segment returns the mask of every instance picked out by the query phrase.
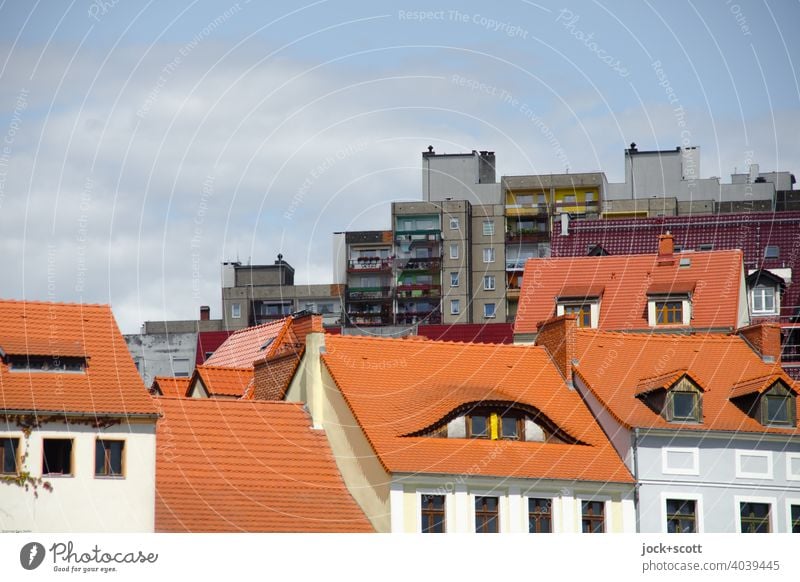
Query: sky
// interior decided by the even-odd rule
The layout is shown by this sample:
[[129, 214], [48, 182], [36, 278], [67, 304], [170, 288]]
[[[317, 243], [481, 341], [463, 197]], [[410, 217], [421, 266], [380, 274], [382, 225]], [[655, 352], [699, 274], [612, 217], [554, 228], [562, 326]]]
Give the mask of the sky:
[[623, 149], [635, 141], [640, 149], [671, 149], [680, 145], [701, 147], [700, 177], [728, 176], [754, 162], [764, 171], [800, 171], [799, 2], [717, 1], [563, 2], [348, 2], [333, 0], [307, 3], [97, 0], [0, 2], [0, 292], [2, 298], [111, 304], [123, 333], [136, 333], [144, 320], [197, 318], [200, 305], [211, 305], [212, 317], [220, 317], [220, 262], [271, 263], [279, 252], [295, 267], [297, 284], [331, 282], [333, 231], [390, 228], [390, 202], [421, 199], [421, 153], [431, 144], [437, 153], [495, 150], [499, 175], [605, 171], [610, 181], [623, 181]]

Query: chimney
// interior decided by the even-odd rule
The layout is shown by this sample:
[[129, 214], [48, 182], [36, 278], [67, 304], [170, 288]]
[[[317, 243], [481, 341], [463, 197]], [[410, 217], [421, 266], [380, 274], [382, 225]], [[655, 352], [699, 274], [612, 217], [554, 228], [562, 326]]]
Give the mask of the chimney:
[[323, 319], [322, 315], [310, 313], [307, 312], [296, 316], [292, 316], [292, 330], [300, 343], [305, 343], [306, 337], [309, 333], [324, 333], [323, 323]]
[[573, 387], [572, 372], [572, 363], [576, 356], [576, 339], [577, 315], [563, 315], [539, 324], [535, 343], [547, 350], [553, 362], [559, 370], [569, 386]]
[[672, 264], [674, 257], [674, 241], [673, 236], [668, 230], [666, 234], [659, 235], [658, 250], [658, 264]]
[[209, 321], [210, 319], [210, 307], [208, 306], [201, 306], [200, 309], [200, 321]]
[[780, 366], [781, 360], [781, 332], [779, 323], [761, 323], [741, 328], [737, 332], [762, 359], [766, 363], [774, 363]]

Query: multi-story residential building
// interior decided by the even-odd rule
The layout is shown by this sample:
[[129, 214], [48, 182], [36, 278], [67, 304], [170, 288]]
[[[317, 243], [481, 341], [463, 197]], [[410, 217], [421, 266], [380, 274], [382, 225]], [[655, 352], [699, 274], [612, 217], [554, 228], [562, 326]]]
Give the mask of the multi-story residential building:
[[156, 428], [158, 412], [129, 355], [109, 306], [15, 301], [0, 301], [0, 490], [0, 532], [152, 532], [154, 528]]
[[646, 533], [699, 532], [709, 533], [756, 532], [800, 532], [800, 431], [797, 427], [799, 386], [780, 369], [779, 326], [765, 323], [740, 330], [739, 334], [657, 335], [611, 332], [576, 327], [579, 316], [565, 315], [543, 324], [537, 342], [547, 346], [567, 378], [571, 379], [636, 480], [638, 531]]
[[324, 429], [344, 482], [377, 532], [632, 532], [635, 528], [632, 477], [576, 392], [567, 385], [543, 348], [329, 335], [317, 332], [307, 335], [306, 350], [294, 373], [275, 396], [306, 403], [315, 429]]
[[161, 532], [369, 532], [374, 530], [344, 485], [324, 434], [312, 429], [308, 414], [299, 403], [229, 400], [209, 400], [157, 398], [155, 402], [163, 416], [158, 425], [158, 448], [156, 477], [155, 530]]

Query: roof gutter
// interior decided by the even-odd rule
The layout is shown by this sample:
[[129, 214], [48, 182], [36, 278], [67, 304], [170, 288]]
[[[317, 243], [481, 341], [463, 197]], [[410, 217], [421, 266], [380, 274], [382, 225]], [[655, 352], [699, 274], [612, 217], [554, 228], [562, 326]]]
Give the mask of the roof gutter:
[[162, 416], [158, 413], [118, 413], [110, 412], [106, 413], [96, 412], [69, 412], [57, 410], [41, 410], [19, 409], [1, 409], [0, 415], [7, 416], [14, 415], [31, 414], [41, 416], [49, 415], [54, 416], [61, 416], [65, 418], [87, 418], [110, 417], [121, 418], [144, 419], [157, 420]]
[[636, 531], [637, 533], [641, 532], [640, 521], [640, 513], [639, 509], [640, 503], [640, 484], [638, 466], [638, 450], [639, 428], [634, 428], [631, 434], [632, 444], [633, 465], [634, 487], [634, 504], [636, 519]]

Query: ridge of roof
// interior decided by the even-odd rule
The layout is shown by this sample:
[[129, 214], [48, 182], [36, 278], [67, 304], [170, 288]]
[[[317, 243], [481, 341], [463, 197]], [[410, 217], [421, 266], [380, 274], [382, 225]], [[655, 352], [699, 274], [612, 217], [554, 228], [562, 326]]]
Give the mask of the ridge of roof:
[[79, 306], [85, 308], [111, 308], [111, 304], [99, 303], [65, 302], [58, 301], [36, 300], [25, 300], [0, 298], [0, 303], [11, 304], [19, 304], [27, 306]]
[[384, 342], [409, 343], [409, 342], [442, 345], [448, 344], [451, 345], [480, 347], [487, 349], [494, 349], [501, 348], [505, 349], [530, 350], [534, 348], [542, 349], [542, 347], [534, 344], [508, 344], [467, 341], [450, 340], [434, 339], [418, 335], [398, 337], [374, 336], [363, 336], [334, 334], [326, 335], [326, 342], [333, 338], [334, 341]]

